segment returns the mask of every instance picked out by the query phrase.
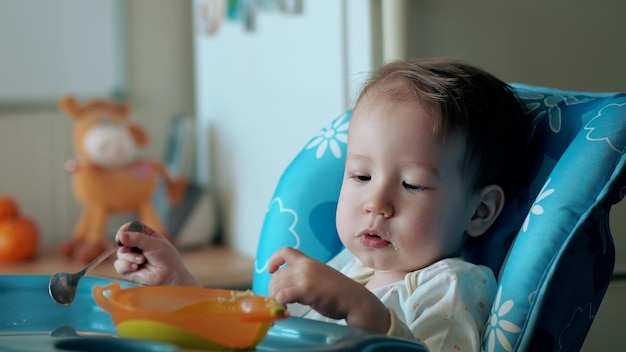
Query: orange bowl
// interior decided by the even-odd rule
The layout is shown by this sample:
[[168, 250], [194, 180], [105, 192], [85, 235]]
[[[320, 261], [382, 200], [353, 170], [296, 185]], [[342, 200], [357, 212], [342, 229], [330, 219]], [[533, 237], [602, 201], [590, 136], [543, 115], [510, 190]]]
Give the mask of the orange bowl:
[[105, 287], [94, 286], [93, 291], [94, 300], [101, 308], [109, 313], [120, 337], [138, 338], [171, 343], [183, 348], [214, 350], [250, 349], [257, 345], [266, 335], [273, 322], [288, 317], [287, 309], [272, 299], [256, 295], [249, 291], [169, 286], [150, 286], [126, 288], [122, 289], [119, 283], [115, 282]]

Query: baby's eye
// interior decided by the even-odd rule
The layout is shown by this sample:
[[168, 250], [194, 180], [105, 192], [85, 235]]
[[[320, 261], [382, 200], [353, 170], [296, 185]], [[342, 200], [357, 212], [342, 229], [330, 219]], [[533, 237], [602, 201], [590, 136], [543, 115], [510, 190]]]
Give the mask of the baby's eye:
[[426, 189], [425, 187], [417, 185], [410, 184], [406, 182], [403, 182], [403, 186], [407, 189], [413, 191], [422, 191]]
[[370, 180], [371, 180], [371, 176], [365, 175], [352, 175], [351, 178], [352, 178], [359, 182], [366, 182]]

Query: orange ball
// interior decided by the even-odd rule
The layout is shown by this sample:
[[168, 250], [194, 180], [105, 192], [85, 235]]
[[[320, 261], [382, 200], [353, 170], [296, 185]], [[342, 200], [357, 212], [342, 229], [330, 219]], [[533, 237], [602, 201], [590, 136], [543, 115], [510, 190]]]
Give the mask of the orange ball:
[[34, 222], [26, 218], [12, 218], [0, 222], [0, 260], [9, 262], [26, 260], [32, 257], [37, 253], [39, 236], [37, 228]]
[[15, 200], [8, 196], [0, 196], [0, 222], [4, 221], [4, 220], [18, 217], [19, 213], [18, 206]]

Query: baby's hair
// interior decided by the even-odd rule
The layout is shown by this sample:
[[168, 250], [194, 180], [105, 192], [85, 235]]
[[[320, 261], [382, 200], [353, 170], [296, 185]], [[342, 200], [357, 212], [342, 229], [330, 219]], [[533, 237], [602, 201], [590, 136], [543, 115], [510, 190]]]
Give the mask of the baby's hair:
[[436, 58], [413, 61], [395, 61], [385, 65], [375, 73], [365, 85], [357, 99], [357, 104], [366, 95], [380, 97], [399, 102], [413, 100], [429, 105], [433, 110], [433, 134], [443, 140], [447, 137], [459, 134], [465, 138], [465, 151], [461, 169], [468, 185], [469, 191], [475, 191], [489, 184], [499, 184], [507, 195], [511, 192], [519, 165], [523, 158], [530, 131], [530, 120], [525, 117], [517, 97], [510, 86], [484, 70], [453, 59]]

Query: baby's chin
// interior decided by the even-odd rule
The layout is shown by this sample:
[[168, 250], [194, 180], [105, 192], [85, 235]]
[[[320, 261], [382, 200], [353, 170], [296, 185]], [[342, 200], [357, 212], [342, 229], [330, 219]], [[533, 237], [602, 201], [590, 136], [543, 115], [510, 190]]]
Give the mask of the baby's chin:
[[[400, 256], [400, 252], [395, 252], [397, 251], [391, 248], [387, 251], [391, 254], [386, 256], [376, 255], [372, 255], [372, 253], [356, 253], [352, 252], [363, 265], [364, 266], [373, 269], [378, 273], [401, 273], [406, 274], [423, 269], [433, 264], [439, 260], [430, 258], [427, 260], [411, 261], [407, 261], [408, 258], [404, 257], [404, 261]], [[411, 255], [410, 259], [418, 258], [419, 254], [415, 255]]]

